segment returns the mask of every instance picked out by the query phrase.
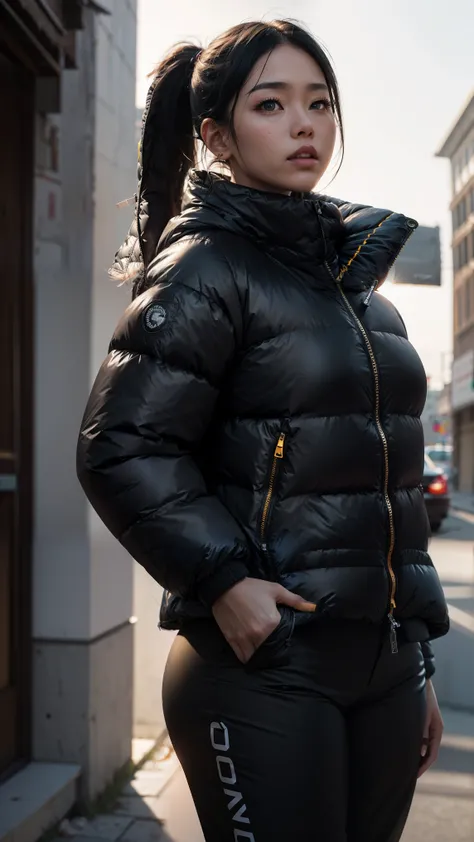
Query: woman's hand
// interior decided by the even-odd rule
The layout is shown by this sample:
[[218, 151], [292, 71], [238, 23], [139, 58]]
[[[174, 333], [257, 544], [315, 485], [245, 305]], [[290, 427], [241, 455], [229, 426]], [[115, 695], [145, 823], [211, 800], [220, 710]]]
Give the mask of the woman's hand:
[[432, 682], [428, 679], [426, 686], [427, 707], [423, 742], [421, 750], [422, 759], [418, 774], [418, 778], [422, 776], [432, 764], [436, 761], [442, 737], [444, 726], [441, 714]]
[[268, 637], [280, 622], [280, 614], [276, 605], [284, 604], [301, 611], [314, 612], [316, 606], [289, 591], [280, 585], [259, 579], [246, 578], [235, 585], [219, 597], [214, 604], [212, 610], [215, 618], [224, 636], [238, 658], [243, 663], [247, 663], [256, 650]]

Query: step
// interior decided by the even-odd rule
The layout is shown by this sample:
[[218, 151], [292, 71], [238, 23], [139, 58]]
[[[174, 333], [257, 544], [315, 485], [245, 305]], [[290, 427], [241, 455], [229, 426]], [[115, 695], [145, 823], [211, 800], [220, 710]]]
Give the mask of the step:
[[0, 786], [0, 842], [35, 842], [50, 828], [63, 818], [77, 800], [77, 782], [82, 769], [77, 765], [69, 764], [32, 762]]

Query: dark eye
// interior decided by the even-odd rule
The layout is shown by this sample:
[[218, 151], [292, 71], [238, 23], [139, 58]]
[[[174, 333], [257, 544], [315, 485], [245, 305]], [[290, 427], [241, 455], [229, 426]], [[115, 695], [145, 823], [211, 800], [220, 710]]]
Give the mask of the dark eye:
[[332, 105], [329, 99], [325, 98], [326, 99], [320, 99], [313, 102], [311, 107], [315, 110], [323, 111], [332, 109]]
[[281, 109], [281, 104], [278, 100], [273, 98], [274, 99], [267, 99], [263, 101], [256, 106], [257, 110], [261, 110], [267, 112], [272, 112], [276, 111], [279, 106]]

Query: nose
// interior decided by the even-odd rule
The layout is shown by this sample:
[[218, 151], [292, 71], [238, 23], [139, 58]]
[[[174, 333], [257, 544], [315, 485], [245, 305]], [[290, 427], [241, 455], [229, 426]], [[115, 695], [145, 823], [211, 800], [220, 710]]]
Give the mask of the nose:
[[312, 138], [314, 135], [314, 127], [307, 110], [302, 108], [301, 112], [296, 115], [293, 121], [291, 132], [292, 137], [296, 139], [301, 138]]

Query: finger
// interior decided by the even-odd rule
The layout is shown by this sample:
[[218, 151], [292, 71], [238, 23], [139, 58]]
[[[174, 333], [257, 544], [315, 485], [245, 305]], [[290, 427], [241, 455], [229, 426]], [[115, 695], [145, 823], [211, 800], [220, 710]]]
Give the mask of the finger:
[[282, 586], [278, 586], [275, 598], [277, 603], [287, 605], [296, 609], [297, 610], [305, 612], [314, 612], [316, 609], [316, 604], [305, 600], [300, 596], [289, 591]]
[[250, 658], [246, 656], [246, 652], [238, 642], [234, 641], [230, 645], [236, 656], [241, 663], [245, 664]]
[[418, 778], [422, 776], [436, 761], [438, 756], [438, 751], [432, 751], [428, 748], [428, 753], [421, 764], [419, 768], [418, 774]]
[[240, 637], [236, 644], [238, 648], [239, 652], [237, 656], [242, 663], [246, 664], [250, 659], [255, 652], [258, 647], [253, 641], [250, 637]]
[[427, 759], [425, 759], [425, 760], [420, 766], [418, 771], [417, 778], [421, 778], [429, 768], [431, 764], [431, 762]]
[[425, 735], [422, 740], [421, 752], [420, 752], [422, 757], [424, 757], [427, 755], [429, 746], [430, 740], [428, 735]]
[[442, 735], [442, 728], [439, 729], [434, 729], [430, 732], [430, 736], [427, 738], [423, 738], [422, 753], [423, 761], [420, 766], [418, 774], [419, 778], [437, 761]]

